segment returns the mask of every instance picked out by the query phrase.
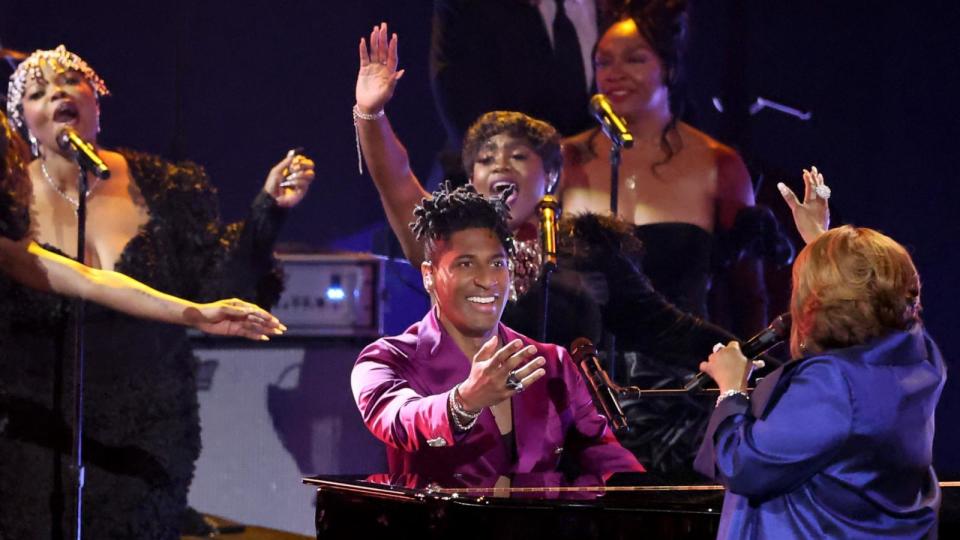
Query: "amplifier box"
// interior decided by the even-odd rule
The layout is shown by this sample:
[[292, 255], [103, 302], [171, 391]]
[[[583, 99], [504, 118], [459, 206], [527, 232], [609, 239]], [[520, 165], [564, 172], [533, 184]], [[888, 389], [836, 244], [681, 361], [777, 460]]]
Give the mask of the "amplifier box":
[[288, 328], [286, 335], [293, 337], [323, 337], [340, 336], [377, 337], [382, 335], [385, 293], [384, 286], [384, 259], [370, 254], [360, 253], [344, 254], [277, 254], [285, 274], [285, 288], [278, 304], [272, 311]]

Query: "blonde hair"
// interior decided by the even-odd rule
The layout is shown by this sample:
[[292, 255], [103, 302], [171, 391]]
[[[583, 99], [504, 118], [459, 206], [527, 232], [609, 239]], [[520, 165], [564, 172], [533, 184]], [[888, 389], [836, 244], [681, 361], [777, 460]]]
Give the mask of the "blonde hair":
[[872, 229], [843, 226], [824, 233], [802, 250], [793, 267], [791, 352], [794, 357], [825, 350], [859, 345], [891, 331], [905, 330], [920, 321], [920, 280], [912, 260], [905, 248], [892, 239]]

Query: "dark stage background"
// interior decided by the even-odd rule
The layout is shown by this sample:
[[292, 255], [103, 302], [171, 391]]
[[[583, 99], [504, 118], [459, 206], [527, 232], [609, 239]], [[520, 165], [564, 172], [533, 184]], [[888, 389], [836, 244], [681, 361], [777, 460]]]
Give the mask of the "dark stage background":
[[[102, 144], [135, 148], [203, 163], [219, 187], [225, 217], [239, 219], [270, 168], [291, 147], [304, 146], [317, 163], [318, 178], [305, 202], [290, 217], [283, 239], [315, 248], [369, 249], [372, 232], [384, 229], [384, 216], [369, 178], [358, 176], [351, 114], [359, 37], [383, 19], [401, 36], [401, 65], [408, 71], [387, 111], [409, 149], [416, 173], [426, 179], [443, 136], [429, 89], [427, 60], [432, 6], [428, 0], [397, 1], [99, 2], [0, 0], [0, 38], [6, 47], [29, 51], [64, 44], [87, 59], [106, 80], [114, 95], [104, 100]], [[816, 162], [833, 187], [835, 214], [846, 221], [883, 230], [910, 248], [924, 279], [924, 307], [928, 327], [953, 365], [960, 351], [959, 317], [954, 314], [960, 295], [954, 281], [960, 261], [957, 251], [957, 143], [960, 138], [960, 87], [956, 73], [960, 65], [960, 11], [955, 2], [818, 2], [806, 0], [693, 1], [689, 74], [693, 123], [742, 150], [765, 194], [778, 179], [799, 185], [799, 169]], [[954, 376], [940, 405], [936, 457], [943, 478], [960, 478], [960, 433], [954, 420], [960, 413], [960, 387]], [[802, 122], [769, 110], [750, 117], [741, 111], [759, 95], [814, 112], [811, 121]], [[722, 116], [710, 103], [711, 97], [720, 96], [726, 111]]]

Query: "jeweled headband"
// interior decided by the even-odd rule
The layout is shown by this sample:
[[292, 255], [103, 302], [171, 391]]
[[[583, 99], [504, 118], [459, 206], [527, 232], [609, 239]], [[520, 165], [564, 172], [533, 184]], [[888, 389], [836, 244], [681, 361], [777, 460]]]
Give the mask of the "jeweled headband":
[[24, 123], [20, 105], [28, 80], [43, 80], [43, 66], [51, 66], [58, 74], [70, 70], [74, 70], [80, 73], [93, 89], [97, 98], [110, 94], [104, 82], [99, 76], [82, 58], [66, 49], [64, 45], [60, 45], [54, 49], [48, 50], [37, 50], [22, 62], [10, 77], [9, 81], [6, 106], [9, 119], [16, 128], [23, 129]]

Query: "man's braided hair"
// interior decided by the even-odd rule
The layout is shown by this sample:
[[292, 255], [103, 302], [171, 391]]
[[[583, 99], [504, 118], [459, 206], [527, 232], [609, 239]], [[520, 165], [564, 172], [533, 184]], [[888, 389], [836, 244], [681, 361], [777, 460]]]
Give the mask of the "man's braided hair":
[[472, 184], [453, 189], [448, 180], [430, 197], [424, 198], [414, 211], [415, 220], [410, 225], [418, 240], [424, 243], [425, 260], [430, 261], [435, 253], [437, 240], [448, 240], [454, 233], [471, 228], [483, 228], [492, 230], [497, 236], [507, 253], [514, 254], [514, 241], [508, 225], [510, 211], [506, 201], [516, 188], [512, 185], [496, 197], [488, 198], [478, 193]]

